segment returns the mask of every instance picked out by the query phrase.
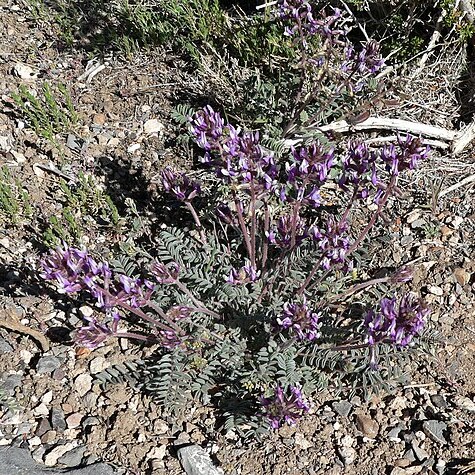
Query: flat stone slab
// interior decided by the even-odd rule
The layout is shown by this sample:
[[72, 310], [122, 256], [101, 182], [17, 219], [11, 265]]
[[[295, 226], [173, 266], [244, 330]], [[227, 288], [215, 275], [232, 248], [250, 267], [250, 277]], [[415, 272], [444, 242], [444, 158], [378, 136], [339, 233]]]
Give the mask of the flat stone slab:
[[48, 468], [34, 461], [30, 453], [27, 449], [21, 449], [16, 447], [4, 446], [0, 448], [0, 475], [50, 475], [66, 473], [69, 475], [115, 475], [116, 473], [112, 467], [104, 463], [97, 463], [82, 468], [68, 469], [66, 471], [62, 469]]

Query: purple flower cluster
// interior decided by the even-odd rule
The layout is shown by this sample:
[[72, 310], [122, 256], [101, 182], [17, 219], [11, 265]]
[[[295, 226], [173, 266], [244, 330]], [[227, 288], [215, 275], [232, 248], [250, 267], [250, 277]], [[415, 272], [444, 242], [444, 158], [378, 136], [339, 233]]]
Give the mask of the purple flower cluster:
[[261, 395], [260, 402], [263, 407], [265, 416], [267, 417], [273, 429], [278, 429], [284, 422], [290, 425], [294, 425], [297, 421], [300, 418], [309, 411], [310, 407], [307, 401], [305, 400], [300, 388], [295, 386], [289, 386], [287, 393], [290, 392], [290, 394], [285, 394], [282, 386], [277, 385], [273, 396], [269, 398], [262, 396]]
[[388, 339], [393, 343], [402, 347], [409, 345], [414, 336], [419, 335], [425, 325], [430, 310], [422, 300], [417, 298], [411, 294], [405, 294], [398, 303], [396, 299], [383, 298], [380, 303], [380, 311], [371, 310], [367, 313], [364, 321], [364, 325], [368, 333], [367, 342], [372, 346], [379, 342]]
[[293, 161], [286, 166], [287, 178], [287, 185], [282, 187], [280, 193], [280, 200], [285, 201], [295, 200], [316, 208], [321, 205], [320, 188], [327, 178], [331, 168], [334, 164], [334, 150], [325, 151], [322, 145], [318, 141], [310, 146], [304, 146], [291, 149]]
[[376, 74], [384, 64], [384, 60], [381, 56], [379, 43], [371, 39], [361, 50], [358, 54], [352, 45], [348, 44], [345, 48], [346, 61], [342, 64], [342, 70], [351, 75], [357, 73], [361, 75], [372, 74]]
[[219, 113], [214, 111], [211, 106], [207, 106], [191, 118], [191, 132], [198, 145], [206, 151], [203, 161], [213, 167], [218, 177], [222, 178], [227, 182], [233, 182], [239, 184], [250, 184], [259, 185], [262, 189], [269, 190], [277, 176], [277, 169], [273, 155], [261, 146], [258, 132], [248, 132], [242, 133], [229, 124], [225, 124]]
[[193, 181], [184, 173], [175, 173], [171, 168], [167, 168], [162, 171], [161, 175], [163, 188], [180, 201], [190, 201], [201, 192], [201, 188], [198, 182]]
[[118, 314], [114, 311], [113, 316], [113, 322], [111, 328], [104, 324], [98, 322], [96, 318], [92, 317], [85, 317], [85, 320], [89, 322], [89, 324], [75, 331], [74, 339], [80, 346], [91, 349], [95, 349], [110, 337], [117, 333], [118, 322], [120, 318]]
[[304, 219], [299, 216], [285, 215], [278, 219], [277, 226], [270, 230], [267, 236], [270, 243], [280, 248], [287, 249], [291, 248], [292, 238], [292, 231], [295, 227], [295, 244], [298, 245], [309, 236], [309, 230]]
[[317, 34], [324, 38], [329, 40], [334, 43], [341, 43], [340, 36], [346, 36], [345, 30], [338, 26], [337, 22], [342, 16], [342, 11], [334, 7], [333, 14], [319, 19], [315, 19], [313, 13], [311, 5], [305, 0], [279, 0], [278, 5], [278, 16], [283, 20], [289, 20], [296, 24], [290, 27], [286, 27], [285, 32], [286, 36], [294, 36], [300, 34], [306, 45], [306, 37], [312, 36]]
[[248, 283], [255, 282], [258, 278], [260, 274], [260, 271], [258, 271], [252, 266], [250, 262], [248, 262], [238, 270], [234, 269], [231, 269], [230, 274], [227, 280], [228, 283], [234, 285], [240, 285]]
[[[184, 341], [184, 337], [175, 328], [167, 330], [160, 330], [158, 333], [158, 338], [160, 343], [164, 348], [171, 349], [175, 348], [181, 345]], [[182, 320], [190, 317], [191, 313], [191, 309], [186, 306], [174, 306], [168, 310], [167, 315], [170, 322], [176, 323]]]
[[422, 139], [408, 135], [404, 138], [398, 134], [398, 148], [393, 144], [384, 146], [381, 151], [381, 157], [386, 166], [387, 170], [393, 175], [397, 175], [401, 172], [408, 169], [412, 170], [416, 168], [419, 161], [427, 158], [430, 151], [430, 147], [422, 144]]
[[282, 315], [276, 319], [275, 326], [277, 330], [285, 330], [289, 329], [291, 332], [295, 333], [298, 340], [307, 340], [312, 341], [316, 339], [320, 336], [319, 329], [319, 322], [320, 314], [314, 312], [308, 307], [305, 298], [302, 303], [288, 303], [284, 304]]
[[330, 269], [332, 265], [344, 263], [345, 261], [346, 255], [350, 247], [349, 239], [347, 235], [348, 227], [348, 223], [345, 221], [337, 221], [332, 215], [328, 220], [324, 229], [318, 230], [315, 226], [313, 229], [313, 237], [323, 254], [322, 261], [322, 267], [326, 270]]
[[152, 274], [158, 283], [163, 284], [171, 284], [175, 283], [178, 279], [180, 269], [179, 265], [175, 262], [171, 262], [167, 264], [155, 260], [152, 264], [150, 268]]
[[342, 173], [339, 182], [340, 187], [346, 191], [350, 185], [355, 189], [358, 198], [365, 198], [369, 195], [371, 183], [375, 187], [378, 183], [378, 179], [376, 169], [377, 154], [369, 151], [368, 147], [364, 142], [353, 140], [348, 143], [347, 153], [342, 162]]
[[50, 253], [42, 262], [43, 271], [42, 277], [47, 280], [53, 280], [57, 282], [61, 291], [68, 293], [74, 293], [86, 289], [96, 300], [97, 304], [100, 308], [109, 309], [116, 306], [119, 301], [136, 308], [142, 307], [149, 300], [155, 284], [146, 279], [135, 279], [121, 274], [114, 276], [107, 263], [98, 263], [87, 252], [65, 246], [64, 249], [60, 247]]

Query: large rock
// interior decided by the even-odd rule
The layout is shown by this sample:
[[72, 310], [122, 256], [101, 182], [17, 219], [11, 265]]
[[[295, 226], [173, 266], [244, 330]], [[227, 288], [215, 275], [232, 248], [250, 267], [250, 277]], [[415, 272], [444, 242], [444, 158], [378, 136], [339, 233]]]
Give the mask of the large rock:
[[[51, 475], [64, 473], [64, 470], [55, 470], [49, 469], [44, 466], [39, 464], [33, 460], [28, 450], [7, 446], [0, 446], [0, 475]], [[67, 471], [68, 475], [114, 475], [115, 471], [112, 467], [103, 463], [98, 463], [82, 468], [73, 469]]]
[[199, 446], [195, 445], [180, 447], [177, 451], [180, 462], [187, 475], [223, 475], [223, 471], [215, 466], [214, 465], [207, 452]]

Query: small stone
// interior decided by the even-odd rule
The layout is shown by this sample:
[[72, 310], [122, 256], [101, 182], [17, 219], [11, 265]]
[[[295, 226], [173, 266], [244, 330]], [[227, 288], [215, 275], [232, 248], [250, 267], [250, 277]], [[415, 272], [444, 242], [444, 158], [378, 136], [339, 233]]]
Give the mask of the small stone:
[[40, 374], [51, 373], [57, 369], [61, 366], [61, 363], [59, 359], [54, 356], [44, 356], [39, 359], [37, 364], [36, 371], [36, 372]]
[[92, 378], [89, 374], [85, 373], [84, 374], [80, 374], [75, 380], [74, 382], [74, 386], [76, 390], [80, 397], [84, 396], [92, 387]]
[[13, 351], [13, 347], [3, 338], [0, 337], [0, 354], [9, 353]]
[[374, 439], [377, 435], [379, 431], [379, 424], [368, 416], [359, 413], [356, 417], [356, 424], [359, 431], [363, 433], [363, 435], [369, 438]]
[[457, 282], [462, 286], [466, 285], [470, 280], [471, 276], [472, 275], [465, 270], [466, 269], [460, 268], [456, 268], [454, 271], [454, 276]]
[[399, 427], [396, 427], [392, 429], [388, 433], [387, 435], [389, 440], [393, 442], [399, 442], [402, 440], [398, 437], [401, 430]]
[[447, 408], [447, 403], [442, 395], [436, 394], [435, 394], [431, 396], [431, 401], [434, 406], [441, 409]]
[[140, 148], [140, 144], [136, 143], [132, 143], [127, 149], [128, 154], [129, 153], [133, 153], [139, 150]]
[[91, 374], [95, 374], [99, 373], [110, 366], [110, 364], [103, 356], [99, 356], [90, 361], [89, 370]]
[[79, 308], [79, 310], [83, 316], [87, 318], [92, 317], [93, 313], [94, 315], [94, 310], [89, 306], [85, 305]]
[[455, 404], [456, 402], [457, 406], [463, 410], [470, 412], [475, 412], [475, 402], [470, 399], [470, 398], [463, 396], [457, 396], [455, 399]]
[[447, 424], [443, 422], [435, 420], [428, 420], [423, 422], [423, 426], [422, 427], [425, 434], [433, 441], [437, 443], [441, 443], [443, 444], [447, 443], [443, 433], [447, 428]]
[[353, 464], [356, 458], [356, 450], [351, 447], [339, 447], [338, 450], [338, 454], [340, 457], [345, 466]]
[[49, 391], [43, 395], [41, 399], [41, 401], [45, 404], [50, 404], [53, 398], [53, 392], [51, 391]]
[[27, 80], [31, 80], [36, 78], [39, 72], [35, 72], [30, 66], [20, 63], [16, 63], [14, 66], [13, 70], [14, 74], [22, 79]]
[[422, 448], [414, 441], [412, 443], [412, 448], [417, 459], [422, 462], [428, 458], [429, 458], [430, 454]]
[[224, 475], [224, 472], [219, 468], [215, 467], [208, 454], [204, 449], [196, 445], [192, 445], [179, 448], [177, 451], [179, 460], [187, 475]]
[[83, 415], [79, 413], [74, 413], [72, 414], [66, 418], [66, 421], [68, 428], [73, 429], [79, 427], [83, 418]]
[[440, 287], [433, 285], [428, 287], [428, 291], [432, 294], [438, 296], [442, 296], [443, 294], [443, 289]]
[[23, 422], [19, 424], [17, 428], [16, 435], [20, 435], [29, 434], [31, 431], [33, 426], [31, 423], [25, 422]]
[[160, 133], [163, 129], [163, 124], [162, 124], [156, 119], [150, 119], [145, 122], [144, 127], [144, 133], [149, 135], [152, 134], [156, 134]]
[[35, 432], [37, 436], [41, 436], [47, 432], [48, 431], [52, 429], [51, 425], [47, 418], [42, 418], [39, 423], [37, 427]]
[[59, 463], [68, 467], [76, 467], [81, 465], [82, 460], [86, 451], [86, 446], [79, 446], [65, 453], [65, 454], [58, 458], [58, 463]]
[[305, 438], [302, 433], [296, 433], [295, 436], [295, 444], [305, 450], [307, 450], [315, 445], [310, 441]]
[[53, 407], [51, 411], [51, 422], [53, 429], [57, 430], [62, 431], [66, 429], [66, 423], [64, 413], [62, 409], [55, 407]]
[[57, 432], [53, 430], [46, 432], [40, 439], [43, 444], [51, 444], [56, 440], [57, 436]]
[[351, 411], [353, 407], [353, 405], [348, 401], [342, 400], [344, 401], [339, 401], [332, 403], [332, 407], [334, 411], [338, 414], [343, 417], [348, 417], [348, 416]]
[[33, 409], [33, 414], [36, 416], [46, 416], [49, 414], [49, 410], [47, 406], [43, 403], [40, 403], [38, 406]]
[[30, 447], [35, 447], [41, 445], [41, 441], [40, 437], [36, 436], [35, 436], [28, 439], [28, 443]]
[[101, 422], [100, 421], [97, 417], [91, 416], [86, 418], [82, 421], [82, 426], [85, 428], [91, 426], [97, 425]]
[[25, 349], [21, 349], [19, 353], [21, 360], [23, 361], [28, 365], [33, 357], [33, 354], [29, 351]]
[[152, 459], [162, 460], [165, 456], [167, 451], [167, 447], [166, 445], [162, 445], [158, 447], [153, 447], [147, 455], [147, 458]]
[[47, 467], [51, 467], [57, 464], [59, 458], [67, 452], [74, 448], [74, 443], [67, 443], [67, 444], [54, 447], [49, 453], [47, 453], [44, 459], [44, 463]]
[[2, 389], [12, 395], [17, 387], [21, 386], [22, 382], [22, 375], [20, 374], [15, 374], [17, 373], [8, 376], [5, 380], [1, 385]]
[[98, 113], [93, 116], [93, 123], [99, 125], [103, 125], [106, 121], [106, 117], [105, 115], [101, 113]]
[[408, 467], [410, 464], [411, 466], [412, 461], [406, 458], [398, 458], [394, 463], [395, 467], [402, 467], [400, 468]]
[[414, 222], [420, 218], [421, 216], [421, 210], [419, 209], [415, 209], [409, 213], [406, 219], [407, 223], [410, 224]]
[[452, 220], [452, 226], [456, 229], [458, 229], [463, 222], [464, 220], [465, 219], [459, 216], [454, 216]]

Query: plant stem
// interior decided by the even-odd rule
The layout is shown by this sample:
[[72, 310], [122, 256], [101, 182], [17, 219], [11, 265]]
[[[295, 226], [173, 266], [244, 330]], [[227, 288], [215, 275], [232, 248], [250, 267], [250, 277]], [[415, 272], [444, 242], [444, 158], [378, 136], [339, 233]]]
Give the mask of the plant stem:
[[267, 201], [265, 201], [264, 208], [264, 229], [262, 238], [263, 242], [262, 249], [263, 247], [262, 256], [261, 270], [263, 274], [266, 267], [268, 255], [268, 245], [269, 245], [267, 236], [269, 231], [270, 225], [270, 216], [269, 209]]
[[250, 188], [251, 200], [250, 206], [251, 222], [250, 244], [251, 250], [251, 264], [254, 269], [256, 269], [256, 196], [254, 182], [251, 178]]
[[203, 227], [200, 220], [198, 215], [195, 209], [191, 203], [192, 202], [186, 201], [185, 202], [186, 206], [190, 212], [194, 220], [200, 235], [201, 240], [203, 244], [207, 244], [207, 242]]
[[242, 207], [240, 202], [237, 197], [235, 191], [233, 191], [233, 196], [239, 223], [249, 258], [251, 260], [251, 264], [255, 267], [255, 263], [252, 262], [252, 251], [251, 244], [248, 231], [244, 220]]
[[373, 214], [369, 222], [360, 234], [360, 235], [356, 240], [350, 247], [346, 255], [348, 256], [350, 254], [356, 249], [365, 238], [369, 232], [376, 222], [392, 192], [397, 180], [397, 175], [393, 175], [389, 183], [383, 196], [379, 202], [377, 210]]
[[187, 295], [196, 307], [202, 312], [211, 315], [220, 319], [221, 317], [220, 315], [213, 311], [208, 309], [207, 308], [204, 303], [195, 297], [194, 296], [184, 283], [176, 279], [175, 284], [180, 290]]

